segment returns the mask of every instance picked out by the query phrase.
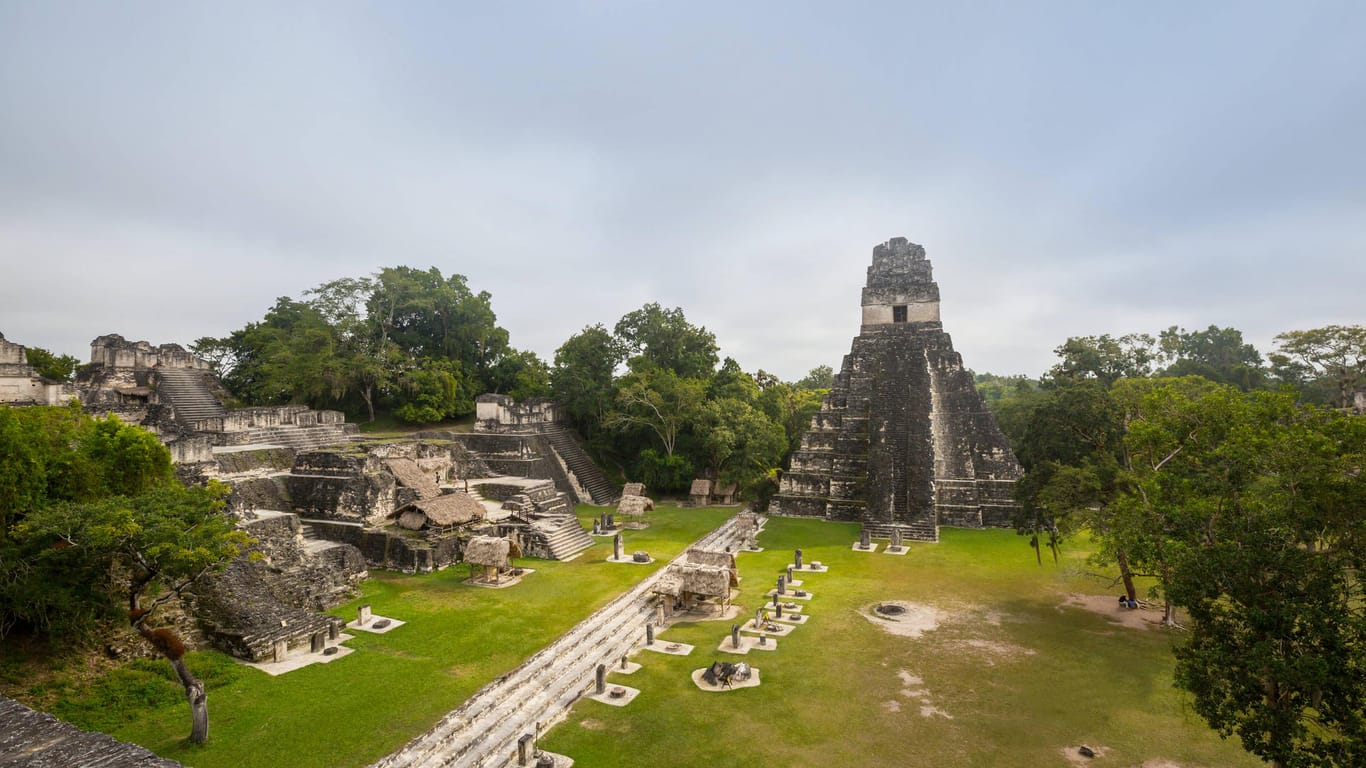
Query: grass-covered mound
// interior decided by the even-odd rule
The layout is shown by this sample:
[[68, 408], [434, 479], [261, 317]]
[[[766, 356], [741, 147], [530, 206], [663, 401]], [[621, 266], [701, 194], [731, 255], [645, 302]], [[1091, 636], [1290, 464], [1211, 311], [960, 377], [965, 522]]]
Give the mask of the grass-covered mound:
[[[1081, 743], [1102, 751], [1094, 766], [1253, 766], [1262, 764], [1207, 728], [1172, 685], [1172, 634], [1159, 628], [1139, 629], [1112, 623], [1105, 614], [1121, 615], [1104, 601], [1100, 613], [1062, 605], [1070, 593], [1105, 593], [1107, 584], [1084, 575], [1079, 552], [1059, 566], [1038, 566], [1023, 539], [1009, 532], [943, 529], [941, 544], [912, 544], [906, 556], [851, 552], [858, 526], [773, 518], [759, 540], [766, 552], [740, 555], [742, 617], [751, 616], [799, 545], [806, 559], [829, 563], [831, 572], [803, 577], [814, 596], [805, 609], [812, 619], [779, 641], [778, 651], [734, 656], [714, 650], [729, 633], [730, 622], [699, 622], [672, 627], [662, 637], [698, 646], [690, 657], [637, 653], [644, 667], [633, 675], [608, 678], [643, 691], [624, 709], [583, 700], [541, 741], [545, 749], [570, 755], [583, 765], [818, 767], [869, 764], [908, 766], [1067, 766]], [[744, 660], [762, 669], [760, 688], [704, 694], [689, 680], [689, 673], [715, 660]], [[886, 632], [887, 622], [864, 615], [875, 603], [898, 600], [913, 609], [902, 629], [937, 625], [916, 636]]]

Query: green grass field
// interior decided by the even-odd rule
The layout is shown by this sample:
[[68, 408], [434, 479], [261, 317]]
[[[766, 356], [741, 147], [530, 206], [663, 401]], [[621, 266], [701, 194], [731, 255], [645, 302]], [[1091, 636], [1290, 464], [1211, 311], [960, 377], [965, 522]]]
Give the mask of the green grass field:
[[[104, 731], [191, 766], [234, 768], [283, 768], [364, 766], [403, 745], [496, 676], [507, 672], [735, 513], [736, 509], [680, 509], [664, 506], [652, 515], [650, 529], [625, 533], [628, 550], [647, 549], [658, 561], [645, 567], [604, 563], [612, 544], [605, 538], [572, 562], [523, 559], [518, 563], [536, 570], [517, 586], [494, 590], [463, 585], [468, 569], [458, 565], [438, 573], [414, 576], [377, 572], [363, 586], [363, 597], [332, 612], [351, 619], [358, 604], [370, 602], [376, 614], [403, 619], [408, 624], [382, 636], [361, 632], [345, 644], [357, 652], [329, 664], [318, 664], [277, 677], [237, 664], [218, 653], [192, 653], [191, 668], [204, 676], [209, 689], [210, 744], [197, 748], [184, 743], [189, 728], [188, 707], [165, 662], [141, 661], [117, 670], [54, 707], [54, 713], [86, 728]], [[579, 515], [589, 521], [601, 508], [583, 507]]]
[[[1093, 766], [1252, 766], [1262, 764], [1208, 729], [1172, 686], [1171, 635], [1163, 630], [1137, 630], [1109, 622], [1105, 616], [1077, 608], [1059, 608], [1068, 592], [1104, 592], [1107, 585], [1081, 574], [1079, 552], [1061, 566], [1038, 566], [1024, 541], [1010, 532], [943, 529], [940, 544], [913, 544], [905, 557], [851, 552], [858, 526], [774, 518], [759, 539], [766, 552], [740, 555], [742, 616], [750, 616], [799, 545], [806, 559], [830, 564], [831, 572], [803, 577], [814, 596], [805, 611], [813, 618], [779, 641], [778, 650], [738, 656], [717, 652], [717, 645], [729, 635], [730, 622], [697, 622], [671, 627], [661, 637], [698, 646], [688, 658], [643, 652], [635, 656], [645, 666], [633, 675], [611, 675], [608, 681], [642, 689], [642, 693], [624, 709], [584, 700], [540, 742], [544, 749], [569, 755], [585, 766], [834, 766], [879, 763], [900, 766], [1068, 766], [1062, 749], [1083, 743], [1106, 750]], [[915, 639], [889, 634], [859, 612], [884, 599], [932, 606], [943, 612], [938, 628]], [[714, 660], [745, 660], [761, 669], [761, 687], [706, 694], [693, 685], [688, 675]]]
[[[1115, 591], [1080, 572], [1083, 552], [1071, 551], [1062, 566], [1038, 566], [1024, 541], [1010, 532], [943, 530], [940, 544], [914, 544], [903, 557], [851, 552], [858, 526], [773, 518], [759, 540], [767, 551], [740, 555], [742, 582], [737, 602], [750, 617], [798, 546], [832, 571], [805, 576], [810, 620], [779, 642], [779, 650], [734, 657], [715, 650], [729, 633], [730, 621], [679, 623], [661, 637], [698, 646], [688, 658], [638, 652], [642, 670], [609, 679], [644, 691], [625, 709], [582, 700], [540, 743], [547, 749], [571, 755], [583, 766], [834, 766], [878, 762], [900, 766], [1068, 766], [1062, 749], [1084, 743], [1107, 750], [1091, 764], [1099, 768], [1253, 766], [1261, 764], [1209, 730], [1172, 686], [1171, 633], [1118, 626], [1101, 614], [1061, 606], [1067, 593]], [[682, 510], [662, 505], [649, 530], [627, 533], [627, 550], [646, 549], [658, 559], [648, 567], [603, 563], [611, 545], [605, 538], [574, 562], [522, 561], [537, 571], [515, 588], [492, 590], [463, 586], [464, 566], [418, 577], [377, 572], [363, 587], [363, 597], [334, 611], [350, 619], [361, 602], [409, 624], [384, 636], [357, 633], [347, 658], [274, 678], [214, 653], [194, 653], [190, 664], [210, 685], [211, 744], [187, 746], [188, 710], [165, 662], [142, 660], [112, 670], [81, 691], [66, 683], [53, 712], [83, 727], [108, 732], [191, 766], [235, 768], [366, 765], [416, 736], [486, 683], [506, 672], [733, 514], [735, 509]], [[888, 634], [859, 611], [887, 599], [934, 607], [941, 612], [939, 626], [917, 638]], [[748, 661], [761, 669], [763, 686], [718, 694], [700, 692], [688, 676], [714, 659]], [[585, 522], [601, 509], [581, 508]]]

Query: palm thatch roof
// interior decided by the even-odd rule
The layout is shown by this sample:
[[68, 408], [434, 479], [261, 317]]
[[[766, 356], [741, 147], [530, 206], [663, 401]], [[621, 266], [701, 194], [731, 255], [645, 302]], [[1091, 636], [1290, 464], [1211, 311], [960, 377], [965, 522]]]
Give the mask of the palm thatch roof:
[[654, 589], [656, 593], [678, 596], [684, 594], [691, 594], [706, 598], [727, 598], [731, 587], [738, 585], [738, 580], [734, 571], [728, 568], [692, 563], [673, 564], [655, 585]]
[[[430, 499], [424, 499], [412, 503], [407, 509], [416, 509], [425, 515], [427, 524], [436, 527], [444, 527], [472, 522], [481, 519], [485, 516], [485, 509], [481, 503], [468, 494], [457, 492]], [[401, 514], [399, 523], [403, 525], [403, 518]]]
[[754, 532], [757, 528], [757, 515], [753, 512], [747, 509], [736, 516], [736, 528], [742, 535]]
[[634, 515], [643, 515], [646, 511], [654, 510], [654, 502], [647, 497], [636, 495], [623, 495], [618, 505], [617, 514]]
[[431, 499], [440, 495], [440, 490], [434, 478], [422, 469], [412, 458], [390, 458], [385, 463], [400, 485], [417, 490], [420, 499]]
[[709, 496], [711, 491], [711, 481], [706, 479], [699, 478], [694, 480], [691, 485], [690, 491], [690, 495], [697, 496]]
[[470, 540], [464, 550], [464, 562], [480, 565], [501, 568], [510, 567], [511, 563], [510, 559], [516, 549], [510, 539], [488, 536], [477, 536]]
[[735, 553], [711, 551], [691, 547], [686, 553], [685, 559], [687, 563], [707, 565], [737, 570]]
[[645, 496], [644, 483], [626, 483], [623, 488], [622, 495], [637, 496]]
[[683, 591], [683, 579], [681, 575], [675, 573], [671, 569], [656, 581], [653, 591], [654, 593], [674, 597], [680, 597]]

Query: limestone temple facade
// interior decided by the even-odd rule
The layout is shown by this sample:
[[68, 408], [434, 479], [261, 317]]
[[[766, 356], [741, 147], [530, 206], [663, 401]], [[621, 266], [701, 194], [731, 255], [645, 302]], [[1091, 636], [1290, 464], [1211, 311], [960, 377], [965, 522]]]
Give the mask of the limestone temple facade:
[[939, 525], [963, 527], [1006, 526], [1015, 507], [1012, 488], [1023, 472], [939, 321], [939, 291], [923, 248], [900, 237], [875, 247], [862, 296], [862, 326], [829, 391], [784, 476], [769, 511], [778, 514], [861, 522], [875, 536], [888, 536], [898, 527], [904, 538], [937, 541]]

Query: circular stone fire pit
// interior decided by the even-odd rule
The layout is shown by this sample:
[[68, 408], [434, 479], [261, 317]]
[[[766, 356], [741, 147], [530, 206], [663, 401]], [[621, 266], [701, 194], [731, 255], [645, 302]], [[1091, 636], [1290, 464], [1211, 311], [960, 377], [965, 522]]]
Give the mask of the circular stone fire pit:
[[903, 615], [908, 611], [905, 607], [900, 605], [889, 603], [875, 605], [874, 612], [880, 615], [888, 617], [898, 617]]
[[627, 691], [622, 687], [618, 686], [619, 687], [613, 687], [609, 692], [609, 697], [616, 699], [624, 697]]

